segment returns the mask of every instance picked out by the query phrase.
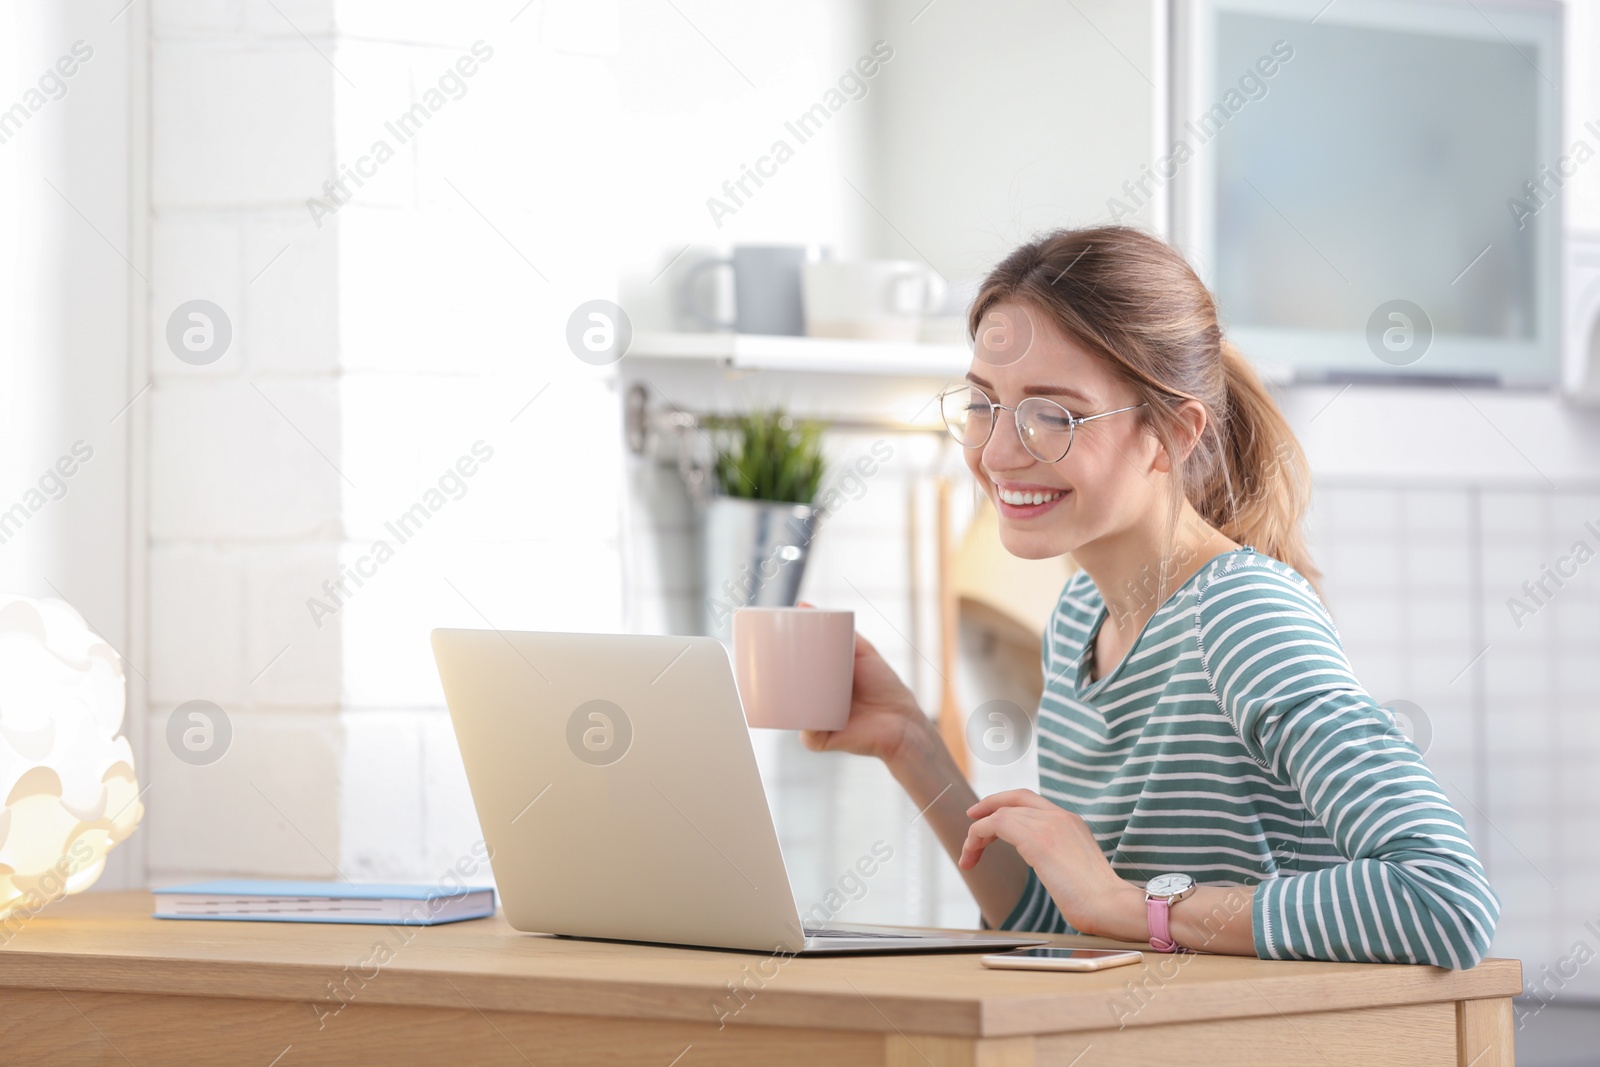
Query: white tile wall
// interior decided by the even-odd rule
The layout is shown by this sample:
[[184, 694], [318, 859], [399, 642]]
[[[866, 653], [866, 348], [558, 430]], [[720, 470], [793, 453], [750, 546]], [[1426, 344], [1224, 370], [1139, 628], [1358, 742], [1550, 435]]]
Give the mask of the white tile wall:
[[[1600, 566], [1584, 567], [1518, 628], [1505, 603], [1581, 537], [1600, 552], [1600, 540], [1582, 526], [1600, 516], [1600, 496], [1593, 491], [1419, 486], [1387, 489], [1357, 488], [1320, 482], [1311, 524], [1315, 553], [1326, 570], [1326, 594], [1358, 675], [1378, 699], [1405, 698], [1423, 707], [1434, 733], [1426, 757], [1466, 820], [1504, 908], [1492, 953], [1523, 958], [1527, 977], [1566, 954], [1597, 911], [1583, 880], [1595, 872], [1594, 842], [1600, 839], [1600, 778], [1593, 771], [1600, 756]], [[1600, 979], [1580, 972], [1562, 995], [1600, 997]]]

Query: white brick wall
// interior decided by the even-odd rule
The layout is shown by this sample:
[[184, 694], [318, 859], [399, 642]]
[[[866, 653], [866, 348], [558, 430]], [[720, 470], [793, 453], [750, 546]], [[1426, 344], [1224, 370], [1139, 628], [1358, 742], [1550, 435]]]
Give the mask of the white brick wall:
[[158, 35], [151, 50], [152, 100], [151, 194], [153, 210], [233, 209], [246, 206], [297, 205], [328, 177], [333, 157], [333, 125], [329, 122], [335, 71], [300, 38], [270, 41], [249, 37], [206, 40], [166, 40]]
[[341, 476], [329, 461], [338, 456], [338, 393], [333, 379], [230, 378], [211, 381], [159, 380], [151, 391], [151, 475], [156, 487], [150, 506], [150, 533], [157, 540], [236, 539], [243, 542], [337, 535]]
[[241, 299], [239, 321], [241, 369], [252, 374], [323, 375], [336, 371], [340, 355], [338, 270], [342, 253], [338, 227], [331, 224], [318, 231], [299, 206], [282, 210], [254, 212], [240, 223]]
[[[614, 289], [614, 211], [625, 174], [600, 168], [591, 146], [583, 167], [551, 166], [550, 149], [616, 126], [612, 73], [601, 57], [615, 52], [616, 7], [585, 5], [559, 12], [542, 40], [540, 2], [511, 19], [504, 5], [385, 5], [246, 0], [206, 5], [165, 1], [152, 11], [152, 333], [150, 565], [152, 795], [149, 857], [152, 880], [209, 873], [433, 879], [479, 836], [426, 637], [438, 625], [616, 629], [620, 623], [618, 408], [605, 374], [578, 364], [560, 342], [570, 308]], [[221, 762], [192, 768], [165, 751], [164, 726], [173, 706], [196, 697], [218, 702], [234, 722], [234, 741]], [[201, 297], [222, 306], [234, 329], [230, 350], [212, 365], [191, 367], [165, 349], [165, 319], [179, 303]], [[404, 146], [385, 125], [419, 102], [480, 38], [496, 50]], [[305, 202], [359, 163], [381, 137], [399, 149], [335, 211], [316, 220]], [[403, 545], [386, 527], [448, 478], [445, 501]], [[495, 453], [458, 482], [456, 462], [481, 440]], [[389, 540], [395, 556], [355, 583], [377, 539]], [[324, 604], [320, 627], [307, 604]]]
[[324, 619], [322, 628], [316, 627], [302, 599], [320, 591], [320, 584], [336, 574], [341, 544], [333, 541], [310, 541], [286, 545], [263, 546], [244, 550], [245, 672], [249, 680], [250, 704], [275, 707], [325, 707], [338, 705], [342, 695], [340, 668], [345, 635], [335, 620]]
[[334, 707], [315, 713], [230, 711], [234, 739], [226, 756], [209, 766], [194, 767], [177, 760], [163, 743], [165, 722], [172, 706], [152, 704], [152, 741], [147, 758], [147, 816], [142, 828], [152, 882], [247, 873], [279, 877], [336, 878], [340, 860], [338, 819], [329, 817], [329, 801], [336, 803], [344, 730]]
[[426, 796], [423, 779], [423, 743], [422, 714], [412, 711], [365, 711], [344, 716], [345, 748], [340, 774], [341, 796], [342, 868], [351, 879], [394, 881], [418, 878], [424, 870]]
[[[151, 162], [152, 268], [149, 488], [151, 691], [146, 750], [151, 779], [146, 836], [148, 875], [156, 883], [201, 873], [333, 877], [339, 863], [340, 643], [337, 629], [312, 639], [297, 636], [295, 606], [282, 592], [305, 585], [336, 556], [341, 525], [340, 422], [337, 387], [333, 232], [311, 233], [299, 204], [332, 162], [332, 69], [285, 24], [261, 34], [244, 3], [217, 5], [166, 2], [152, 11]], [[232, 323], [233, 341], [221, 359], [200, 368], [178, 360], [165, 344], [166, 319], [179, 304], [198, 297], [216, 302]], [[221, 706], [234, 728], [230, 746], [219, 762], [195, 768], [167, 749], [165, 726], [175, 704], [207, 699]]]

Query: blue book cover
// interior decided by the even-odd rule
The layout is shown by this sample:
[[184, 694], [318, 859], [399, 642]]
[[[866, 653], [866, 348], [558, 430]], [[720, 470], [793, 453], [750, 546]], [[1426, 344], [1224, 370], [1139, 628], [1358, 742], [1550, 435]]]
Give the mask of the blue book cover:
[[244, 879], [223, 879], [156, 888], [156, 918], [261, 921], [432, 925], [493, 915], [496, 895], [490, 886], [467, 886], [455, 889], [441, 885]]

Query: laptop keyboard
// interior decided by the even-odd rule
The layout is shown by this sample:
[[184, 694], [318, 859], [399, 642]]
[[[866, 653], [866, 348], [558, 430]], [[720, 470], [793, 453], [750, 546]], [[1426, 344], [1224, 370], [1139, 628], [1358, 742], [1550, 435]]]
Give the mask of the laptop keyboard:
[[862, 930], [844, 930], [820, 928], [806, 928], [803, 934], [807, 937], [840, 937], [863, 938], [882, 938], [893, 939], [916, 938], [921, 935], [888, 933]]

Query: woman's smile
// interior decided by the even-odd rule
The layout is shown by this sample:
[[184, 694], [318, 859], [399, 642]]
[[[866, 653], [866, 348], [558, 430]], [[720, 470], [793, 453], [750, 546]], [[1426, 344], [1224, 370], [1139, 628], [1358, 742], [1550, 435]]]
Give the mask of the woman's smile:
[[994, 481], [997, 510], [1003, 518], [1022, 520], [1031, 519], [1042, 515], [1052, 509], [1069, 495], [1071, 490], [1063, 488], [1019, 483]]

